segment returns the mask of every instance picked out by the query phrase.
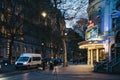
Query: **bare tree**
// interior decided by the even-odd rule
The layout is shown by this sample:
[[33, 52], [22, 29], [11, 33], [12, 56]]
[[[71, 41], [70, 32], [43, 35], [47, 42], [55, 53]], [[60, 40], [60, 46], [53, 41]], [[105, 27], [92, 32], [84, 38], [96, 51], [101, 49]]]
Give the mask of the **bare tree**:
[[[57, 8], [60, 9], [65, 19], [66, 25], [66, 27], [73, 27], [73, 25], [78, 24], [76, 22], [81, 18], [87, 18], [88, 16], [87, 17], [87, 12], [88, 0], [56, 0], [57, 4]], [[53, 2], [55, 1], [53, 0], [52, 0]]]
[[58, 8], [62, 10], [60, 11], [63, 11], [64, 15], [66, 20], [71, 20], [76, 18], [77, 19], [80, 17], [82, 17], [83, 13], [86, 18], [86, 15], [84, 13], [86, 13], [86, 9], [88, 4], [88, 0], [61, 0], [61, 3], [59, 3]]
[[7, 39], [8, 43], [7, 41], [7, 47], [8, 51], [7, 49], [8, 57], [8, 58], [11, 64], [12, 56], [12, 47], [14, 43], [14, 40], [18, 39], [16, 40], [20, 40], [24, 39], [20, 37], [23, 35], [22, 29], [23, 25], [23, 21], [24, 15], [22, 9], [23, 8], [22, 3], [20, 0], [18, 3], [18, 0], [3, 0], [1, 1], [2, 5], [2, 14], [3, 16], [1, 20], [2, 20], [2, 22], [1, 26], [3, 26], [4, 30], [5, 28], [4, 32], [1, 33], [5, 35], [2, 35]]

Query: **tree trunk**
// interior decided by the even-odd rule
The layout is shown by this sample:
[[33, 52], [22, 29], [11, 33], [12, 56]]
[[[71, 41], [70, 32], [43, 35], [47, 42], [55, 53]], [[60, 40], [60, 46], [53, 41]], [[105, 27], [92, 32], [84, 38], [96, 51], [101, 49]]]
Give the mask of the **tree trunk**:
[[64, 37], [63, 41], [64, 53], [64, 62], [63, 67], [67, 67], [68, 66], [67, 55], [66, 42]]

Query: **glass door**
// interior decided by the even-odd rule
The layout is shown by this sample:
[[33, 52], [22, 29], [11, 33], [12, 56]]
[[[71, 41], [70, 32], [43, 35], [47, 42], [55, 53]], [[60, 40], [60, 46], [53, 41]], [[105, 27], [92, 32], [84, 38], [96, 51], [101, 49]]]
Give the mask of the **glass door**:
[[99, 49], [99, 61], [101, 61], [105, 60], [106, 56], [105, 53], [105, 49], [103, 48], [101, 49]]

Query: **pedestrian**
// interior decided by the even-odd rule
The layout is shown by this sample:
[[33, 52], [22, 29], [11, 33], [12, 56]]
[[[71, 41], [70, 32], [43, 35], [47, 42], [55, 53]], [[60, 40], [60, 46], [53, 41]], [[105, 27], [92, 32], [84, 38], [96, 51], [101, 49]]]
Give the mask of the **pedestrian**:
[[53, 70], [54, 69], [54, 65], [53, 65], [52, 61], [50, 61], [49, 66], [49, 70]]
[[55, 58], [54, 62], [54, 66], [57, 66], [58, 62]]
[[44, 64], [42, 66], [44, 71], [45, 69], [45, 63], [44, 60], [42, 64]]

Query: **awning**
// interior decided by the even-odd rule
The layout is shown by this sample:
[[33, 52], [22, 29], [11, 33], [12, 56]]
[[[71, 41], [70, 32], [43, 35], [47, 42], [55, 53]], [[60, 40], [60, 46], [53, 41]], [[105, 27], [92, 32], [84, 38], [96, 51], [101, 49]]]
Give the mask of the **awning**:
[[79, 43], [78, 42], [79, 48], [83, 49], [88, 48], [103, 48], [104, 43], [103, 45], [102, 41], [98, 40], [92, 40], [88, 41], [83, 41]]

